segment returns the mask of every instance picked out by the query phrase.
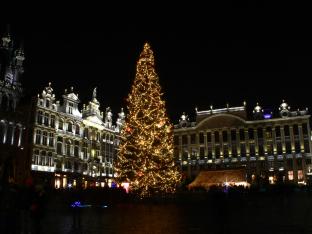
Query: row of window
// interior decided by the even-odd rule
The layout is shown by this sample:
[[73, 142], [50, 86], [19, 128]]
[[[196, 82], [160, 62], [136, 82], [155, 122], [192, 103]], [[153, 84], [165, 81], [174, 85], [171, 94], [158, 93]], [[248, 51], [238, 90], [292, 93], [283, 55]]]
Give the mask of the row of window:
[[[246, 129], [232, 130], [214, 131], [214, 142], [218, 142], [222, 141], [227, 143], [230, 138], [233, 141], [237, 140], [240, 141], [244, 141], [248, 139], [255, 140], [255, 131], [257, 134], [257, 138], [261, 140], [265, 134], [265, 139], [269, 139], [273, 137], [272, 127], [268, 127], [264, 129], [262, 128], [253, 129], [253, 128]], [[290, 134], [290, 126], [287, 125], [283, 126], [284, 130], [284, 136], [289, 138]], [[293, 131], [294, 136], [299, 136], [299, 126], [296, 124], [292, 125]], [[278, 126], [274, 128], [275, 130], [275, 137], [277, 138], [281, 137], [281, 128], [282, 127]], [[308, 127], [306, 123], [302, 125], [302, 133], [304, 136], [308, 136]], [[204, 144], [205, 133], [201, 132], [199, 134], [199, 143]], [[190, 135], [190, 144], [196, 144], [196, 133]], [[212, 132], [207, 132], [207, 142], [212, 142]], [[182, 144], [188, 144], [187, 135], [182, 135]], [[175, 145], [179, 145], [179, 136], [175, 136]]]
[[[80, 126], [69, 121], [65, 123], [64, 120], [60, 119], [58, 121], [58, 129], [61, 130], [66, 130], [67, 132], [75, 134], [80, 136], [81, 135], [80, 130]], [[38, 111], [37, 114], [37, 123], [49, 127], [55, 128], [55, 116], [53, 115], [50, 116], [48, 113], [43, 113], [42, 111]], [[83, 137], [87, 138], [88, 139], [93, 139], [99, 141], [101, 140], [101, 133], [97, 131], [91, 131], [87, 128], [83, 128]], [[106, 135], [102, 138], [106, 140], [104, 141], [109, 141], [113, 142], [114, 140], [114, 136], [110, 134], [104, 134]]]
[[52, 156], [52, 152], [41, 151], [39, 155], [39, 150], [35, 150], [32, 159], [32, 164], [34, 165], [38, 165], [45, 166], [54, 167], [54, 161]]
[[[207, 154], [208, 158], [212, 158], [213, 153], [217, 159], [222, 155], [227, 158], [230, 154], [233, 157], [241, 156], [243, 157], [247, 155], [247, 148], [245, 143], [241, 143], [239, 147], [239, 152], [237, 145], [233, 144], [229, 146], [227, 145], [223, 145], [223, 149], [220, 145], [215, 145], [214, 147], [208, 146], [207, 149]], [[309, 141], [305, 139], [304, 144], [302, 150], [301, 147], [300, 142], [296, 141], [294, 149], [291, 148], [291, 143], [286, 141], [285, 147], [285, 151], [283, 151], [282, 143], [277, 141], [276, 149], [277, 149], [276, 153], [277, 155], [297, 153], [310, 153], [310, 148]], [[273, 155], [274, 153], [273, 143], [271, 142], [266, 145], [266, 151], [263, 146], [259, 144], [257, 154], [256, 152], [256, 148], [255, 144], [249, 144], [249, 155], [253, 156], [258, 155], [262, 156], [266, 154]], [[198, 152], [198, 147], [190, 147], [191, 157], [196, 157], [199, 152], [199, 157], [205, 157], [205, 147], [200, 147]], [[187, 158], [188, 152], [186, 149], [183, 152], [183, 156]], [[177, 147], [175, 151], [177, 157], [179, 153]]]
[[35, 139], [35, 144], [39, 145], [43, 145], [47, 146], [54, 147], [54, 133], [48, 132], [46, 131], [36, 130]]
[[[32, 159], [32, 164], [35, 165], [45, 166], [54, 167], [54, 166], [59, 169], [61, 169], [61, 165], [59, 161], [55, 162], [52, 155], [52, 152], [48, 152], [44, 151], [39, 152], [39, 150], [35, 150]], [[64, 168], [67, 169], [73, 169], [76, 171], [78, 171], [78, 166], [81, 165], [82, 169], [82, 170], [86, 171], [87, 169], [87, 163], [83, 163], [73, 162], [69, 160], [65, 160], [64, 164]], [[106, 163], [105, 166], [101, 168], [112, 168], [112, 163]], [[112, 162], [112, 160], [109, 161]]]
[[[249, 170], [253, 171], [257, 168], [260, 170], [271, 170], [271, 171], [283, 169], [282, 170], [288, 169], [286, 170], [294, 170], [294, 168], [297, 168], [297, 170], [302, 170], [304, 167], [303, 162], [304, 162], [302, 158], [297, 158], [299, 159], [288, 159], [284, 161], [254, 161], [244, 162], [245, 164], [246, 162]], [[190, 161], [186, 160], [182, 160], [182, 165], [185, 166], [191, 165], [195, 165], [195, 166], [208, 164], [213, 165], [207, 161], [203, 160], [194, 160]], [[308, 160], [306, 160], [305, 164], [309, 164]], [[179, 160], [178, 163], [179, 165]]]

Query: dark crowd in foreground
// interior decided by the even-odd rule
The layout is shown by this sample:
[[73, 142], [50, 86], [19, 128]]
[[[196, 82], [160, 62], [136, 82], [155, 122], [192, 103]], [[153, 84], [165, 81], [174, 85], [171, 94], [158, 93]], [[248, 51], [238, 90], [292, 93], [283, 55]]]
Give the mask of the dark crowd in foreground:
[[[176, 194], [151, 197], [142, 199], [127, 193], [121, 188], [99, 188], [80, 190], [70, 189], [54, 190], [43, 184], [35, 185], [31, 179], [22, 186], [11, 183], [0, 186], [0, 233], [6, 234], [15, 233], [104, 233], [208, 233], [234, 233], [240, 229], [245, 226], [242, 230], [252, 230], [254, 221], [258, 226], [262, 223], [271, 230], [266, 233], [309, 233], [312, 229], [309, 225], [312, 215], [312, 186], [280, 185], [251, 186], [251, 188], [215, 186], [208, 190], [198, 189], [190, 191], [185, 188], [180, 188]], [[133, 218], [140, 214], [145, 216], [144, 212], [158, 220], [158, 227], [146, 232], [148, 226], [153, 224], [154, 220], [148, 220], [144, 223], [134, 227], [132, 222], [140, 222]], [[122, 222], [116, 225], [116, 221], [121, 218]], [[160, 217], [168, 216], [165, 222]], [[113, 223], [106, 223], [110, 219]], [[251, 233], [258, 233], [256, 229]], [[292, 221], [296, 222], [291, 226]]]

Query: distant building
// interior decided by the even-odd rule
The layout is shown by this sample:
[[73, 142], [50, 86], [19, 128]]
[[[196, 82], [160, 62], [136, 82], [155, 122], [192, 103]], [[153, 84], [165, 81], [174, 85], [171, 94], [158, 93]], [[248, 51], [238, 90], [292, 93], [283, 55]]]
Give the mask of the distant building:
[[23, 65], [25, 58], [22, 46], [16, 49], [13, 46], [13, 40], [9, 30], [1, 37], [0, 48], [0, 179], [4, 182], [8, 182], [8, 180], [21, 183], [25, 176], [27, 165], [26, 167], [25, 157], [23, 149], [24, 145], [25, 126], [27, 117], [27, 113], [25, 114], [19, 104], [21, 98], [23, 93], [21, 82], [21, 76], [24, 70]]
[[100, 104], [97, 98], [97, 94], [96, 87], [93, 91], [92, 100], [79, 111], [78, 105], [80, 102], [78, 94], [74, 93], [73, 87], [65, 91], [61, 102], [57, 100], [50, 83], [39, 96], [35, 98], [33, 104], [32, 142], [32, 146], [30, 152], [32, 160], [30, 165], [34, 176], [43, 180], [47, 180], [53, 187], [57, 188], [80, 187], [111, 186], [114, 181], [114, 161], [116, 157], [116, 148], [118, 144], [118, 139], [119, 131], [123, 124], [125, 116], [122, 109], [117, 122], [117, 126], [113, 125], [112, 118], [112, 112], [108, 106], [104, 115], [99, 109]]
[[246, 170], [246, 180], [250, 183], [255, 183], [260, 181], [274, 183], [281, 181], [285, 182], [290, 181], [297, 183], [306, 183], [312, 171], [311, 158], [312, 160], [311, 147], [311, 131], [309, 121], [310, 116], [306, 110], [291, 111], [287, 103], [283, 101], [279, 108], [278, 116], [274, 116], [272, 112], [268, 110], [264, 110], [257, 104], [252, 113], [253, 118], [247, 118], [246, 104], [240, 107], [228, 107], [221, 109], [215, 109], [211, 106], [210, 110], [204, 111], [200, 111], [196, 110], [196, 121], [191, 123], [184, 112], [179, 122], [174, 128], [175, 156], [177, 161], [185, 175], [190, 178], [195, 178], [202, 170], [217, 170], [243, 168]]

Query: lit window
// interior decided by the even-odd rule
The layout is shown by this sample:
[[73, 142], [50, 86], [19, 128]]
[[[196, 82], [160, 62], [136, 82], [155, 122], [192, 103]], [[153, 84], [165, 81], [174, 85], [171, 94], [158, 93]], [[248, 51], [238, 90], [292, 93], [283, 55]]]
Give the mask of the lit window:
[[67, 130], [68, 132], [72, 132], [72, 123], [70, 121], [68, 124]]
[[49, 133], [49, 146], [53, 147], [54, 145], [54, 134], [53, 133]]
[[298, 179], [299, 181], [304, 179], [303, 175], [303, 171], [302, 170], [298, 170]]
[[70, 114], [74, 113], [73, 112], [73, 103], [69, 103], [68, 112]]
[[293, 176], [293, 171], [288, 171], [288, 180], [293, 180], [294, 179]]
[[41, 132], [42, 131], [38, 130], [36, 132], [36, 138], [35, 142], [36, 144], [40, 144], [41, 136]]
[[44, 131], [43, 134], [42, 144], [45, 145], [47, 145], [47, 132]]

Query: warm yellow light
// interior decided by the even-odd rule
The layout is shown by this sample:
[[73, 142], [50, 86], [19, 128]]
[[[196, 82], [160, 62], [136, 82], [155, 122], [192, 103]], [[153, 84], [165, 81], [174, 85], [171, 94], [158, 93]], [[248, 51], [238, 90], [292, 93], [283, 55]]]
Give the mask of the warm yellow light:
[[128, 113], [124, 127], [125, 130], [121, 132], [116, 171], [120, 183], [129, 183], [133, 192], [143, 196], [148, 196], [152, 193], [171, 193], [175, 191], [175, 187], [179, 183], [181, 176], [174, 164], [173, 152], [173, 129], [165, 110], [165, 103], [162, 99], [162, 95], [161, 88], [159, 84], [159, 80], [154, 68], [154, 58], [153, 53], [149, 45], [145, 43], [143, 51], [137, 63], [136, 76], [130, 93], [127, 98], [129, 115]]

